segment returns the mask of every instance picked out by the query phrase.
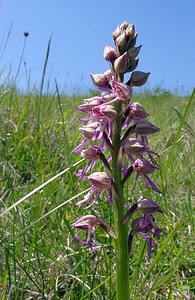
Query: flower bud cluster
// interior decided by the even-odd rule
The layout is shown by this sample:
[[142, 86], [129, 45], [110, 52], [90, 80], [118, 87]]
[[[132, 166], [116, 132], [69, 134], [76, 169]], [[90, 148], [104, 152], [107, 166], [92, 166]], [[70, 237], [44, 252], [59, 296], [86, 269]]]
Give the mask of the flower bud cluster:
[[[84, 99], [82, 104], [76, 108], [86, 115], [79, 120], [84, 123], [79, 130], [84, 139], [81, 142], [73, 151], [75, 153], [80, 153], [88, 162], [84, 169], [79, 171], [77, 175], [82, 179], [89, 180], [91, 184], [91, 189], [83, 199], [77, 202], [78, 206], [88, 201], [87, 209], [97, 202], [103, 191], [106, 191], [108, 203], [112, 203], [113, 180], [112, 176], [111, 155], [116, 150], [113, 141], [113, 134], [116, 129], [116, 120], [121, 119], [122, 134], [120, 139], [119, 152], [118, 163], [121, 167], [123, 179], [121, 184], [124, 184], [131, 175], [135, 173], [135, 179], [133, 189], [135, 188], [139, 177], [142, 179], [145, 187], [149, 187], [159, 193], [160, 191], [149, 176], [158, 168], [154, 156], [158, 157], [157, 153], [153, 152], [151, 147], [148, 144], [148, 136], [158, 132], [159, 128], [152, 124], [148, 119], [150, 115], [140, 103], [131, 101], [132, 97], [132, 90], [133, 86], [140, 86], [146, 83], [150, 73], [146, 73], [139, 71], [134, 71], [137, 67], [139, 60], [136, 56], [140, 53], [141, 46], [136, 47], [137, 33], [133, 24], [122, 22], [113, 33], [113, 37], [115, 48], [107, 45], [104, 50], [104, 58], [110, 63], [110, 69], [101, 74], [90, 74], [92, 80], [95, 86], [102, 91], [102, 94], [88, 99]], [[161, 210], [157, 204], [151, 200], [147, 200], [143, 202], [139, 201], [127, 215], [131, 215], [131, 211], [135, 209], [139, 210], [144, 214], [143, 218], [132, 224], [134, 233], [142, 230], [146, 233], [150, 231], [148, 228], [154, 227], [152, 212]], [[98, 160], [100, 160], [105, 168], [105, 172], [92, 172]], [[94, 218], [90, 217], [91, 227], [76, 227], [80, 229], [92, 230], [95, 234], [94, 227], [98, 221], [93, 222]], [[130, 79], [125, 83], [123, 82], [125, 74], [131, 72]], [[95, 146], [90, 144], [95, 141]], [[150, 245], [154, 245], [150, 239]]]

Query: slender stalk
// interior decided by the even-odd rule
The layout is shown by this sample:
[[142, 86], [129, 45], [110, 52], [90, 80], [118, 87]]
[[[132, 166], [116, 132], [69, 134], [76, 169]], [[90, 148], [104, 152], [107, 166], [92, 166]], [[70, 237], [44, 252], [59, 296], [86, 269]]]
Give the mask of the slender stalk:
[[[113, 192], [114, 216], [114, 218], [116, 237], [116, 290], [117, 300], [125, 299], [123, 300], [129, 299], [129, 261], [127, 231], [127, 226], [122, 224], [122, 220], [124, 216], [124, 196], [123, 191], [122, 178], [121, 165], [119, 155], [120, 146], [121, 130], [121, 118], [118, 113], [118, 117], [114, 123], [113, 134], [113, 143], [114, 151], [112, 155], [113, 180], [114, 181]], [[119, 103], [118, 108], [118, 112], [120, 112], [121, 107]]]
[[[16, 84], [19, 74], [21, 67], [22, 62], [24, 55], [25, 48], [26, 44], [26, 38], [28, 37], [24, 36], [24, 41], [21, 54], [17, 70], [16, 74], [14, 78], [12, 87], [11, 92], [10, 99], [9, 99], [8, 116], [8, 121], [10, 120], [11, 112], [12, 103], [13, 99], [14, 93], [17, 89], [16, 88]], [[10, 31], [12, 26], [11, 24]], [[9, 124], [9, 122], [6, 123]]]
[[[45, 81], [46, 71], [48, 63], [49, 56], [50, 52], [51, 43], [52, 39], [52, 34], [49, 40], [47, 48], [46, 55], [43, 68], [41, 82], [40, 89], [40, 93], [38, 98], [37, 113], [37, 128], [38, 136], [39, 134], [40, 128], [41, 116], [42, 100], [44, 84]], [[41, 138], [39, 136], [37, 137]]]

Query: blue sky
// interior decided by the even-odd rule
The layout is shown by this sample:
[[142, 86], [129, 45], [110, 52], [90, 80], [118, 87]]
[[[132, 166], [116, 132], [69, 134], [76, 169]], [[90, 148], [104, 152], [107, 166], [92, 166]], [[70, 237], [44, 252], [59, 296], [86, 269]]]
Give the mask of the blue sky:
[[[157, 86], [186, 94], [191, 92], [195, 84], [195, 0], [133, 0], [118, 1], [114, 0], [100, 1], [38, 0], [29, 1], [23, 0], [0, 0], [0, 70], [4, 70], [1, 76], [1, 83], [5, 78], [11, 67], [12, 77], [16, 74], [21, 55], [24, 39], [23, 32], [27, 30], [30, 34], [26, 41], [26, 45], [17, 84], [25, 90], [27, 86], [26, 78], [30, 75], [31, 85], [39, 86], [48, 42], [52, 34], [52, 39], [49, 60], [47, 67], [47, 79], [53, 87], [55, 78], [61, 91], [82, 91], [93, 86], [88, 73], [102, 73], [110, 67], [103, 57], [103, 51], [106, 44], [113, 46], [112, 33], [117, 26], [126, 20], [130, 23], [134, 23], [138, 34], [137, 45], [143, 44], [139, 56], [140, 60], [137, 70], [151, 72], [147, 87], [151, 89]], [[10, 36], [3, 54], [3, 49], [11, 24], [12, 24]]]

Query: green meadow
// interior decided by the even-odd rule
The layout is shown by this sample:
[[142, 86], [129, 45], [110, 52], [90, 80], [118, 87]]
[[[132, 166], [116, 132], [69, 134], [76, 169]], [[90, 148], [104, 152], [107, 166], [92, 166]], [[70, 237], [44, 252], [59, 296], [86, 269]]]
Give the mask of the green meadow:
[[[115, 298], [115, 266], [114, 245], [111, 239], [99, 228], [97, 232], [98, 246], [91, 250], [82, 247], [73, 239], [76, 232], [71, 226], [74, 221], [85, 214], [93, 214], [99, 217], [112, 227], [113, 216], [112, 205], [108, 205], [104, 193], [99, 202], [86, 211], [84, 206], [78, 207], [74, 204], [82, 198], [86, 190], [90, 187], [87, 181], [80, 181], [76, 176], [77, 171], [85, 166], [85, 162], [80, 155], [75, 155], [72, 151], [82, 139], [79, 130], [81, 113], [74, 108], [81, 103], [82, 99], [94, 95], [94, 90], [83, 96], [68, 96], [61, 94], [57, 87], [55, 92], [46, 94], [38, 91], [21, 94], [12, 86], [1, 84], [0, 89], [0, 209], [0, 299], [64, 299], [68, 300], [89, 299], [107, 300]], [[158, 249], [153, 250], [152, 259], [147, 258], [146, 242], [139, 236], [133, 241], [132, 252], [130, 259], [131, 299], [195, 299], [195, 260], [193, 238], [195, 189], [194, 184], [195, 166], [194, 155], [195, 151], [194, 126], [195, 109], [194, 94], [184, 97], [175, 95], [163, 89], [158, 89], [134, 95], [132, 101], [140, 102], [151, 115], [148, 119], [162, 130], [149, 138], [149, 143], [160, 156], [156, 159], [160, 168], [152, 175], [152, 179], [162, 192], [158, 197], [151, 189], [144, 189], [141, 179], [136, 189], [132, 193], [131, 188], [135, 178], [134, 173], [125, 188], [126, 200], [127, 205], [134, 202], [143, 194], [159, 203], [164, 213], [156, 215], [157, 224], [165, 233], [158, 242]], [[78, 232], [79, 236], [85, 238], [85, 232]]]

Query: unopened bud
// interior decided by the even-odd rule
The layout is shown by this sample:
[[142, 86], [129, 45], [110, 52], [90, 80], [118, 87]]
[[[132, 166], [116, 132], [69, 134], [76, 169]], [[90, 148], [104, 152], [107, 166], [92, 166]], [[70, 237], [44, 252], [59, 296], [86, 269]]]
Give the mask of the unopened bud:
[[135, 127], [133, 131], [133, 132], [144, 136], [144, 135], [148, 135], [156, 133], [159, 131], [160, 131], [160, 129], [151, 123], [147, 120], [146, 119], [142, 119], [138, 122], [137, 122]]
[[138, 86], [138, 87], [143, 85], [147, 82], [148, 76], [149, 78], [150, 73], [146, 73], [139, 71], [134, 71], [131, 75], [131, 77], [129, 83], [132, 86]]
[[108, 80], [106, 75], [104, 74], [90, 74], [90, 75], [95, 86], [97, 86], [106, 87], [108, 83]]
[[142, 46], [141, 45], [137, 47], [133, 47], [131, 48], [127, 51], [129, 55], [129, 59], [131, 59], [131, 60], [137, 57], [140, 51]]
[[115, 49], [112, 47], [108, 45], [106, 45], [104, 49], [104, 53], [103, 55], [105, 60], [109, 61], [113, 61], [117, 58], [117, 54]]
[[125, 21], [120, 25], [120, 29], [123, 30], [127, 28], [128, 28], [129, 25], [127, 21]]
[[132, 60], [129, 60], [128, 67], [127, 68], [127, 72], [131, 72], [136, 69], [139, 61], [139, 58], [136, 58]]
[[129, 43], [128, 44], [128, 49], [129, 49], [135, 46], [138, 34], [137, 31], [134, 35], [134, 37], [130, 39]]
[[119, 24], [115, 30], [112, 35], [114, 40], [121, 35], [121, 30]]
[[122, 73], [126, 73], [128, 66], [129, 61], [129, 57], [127, 52], [125, 52], [125, 53], [117, 58], [114, 62], [114, 68], [117, 73], [122, 74]]
[[126, 36], [130, 38], [133, 38], [135, 34], [135, 28], [134, 24], [130, 24], [126, 29]]
[[125, 49], [126, 45], [126, 35], [125, 31], [123, 32], [116, 38], [115, 43], [118, 49], [121, 50]]

